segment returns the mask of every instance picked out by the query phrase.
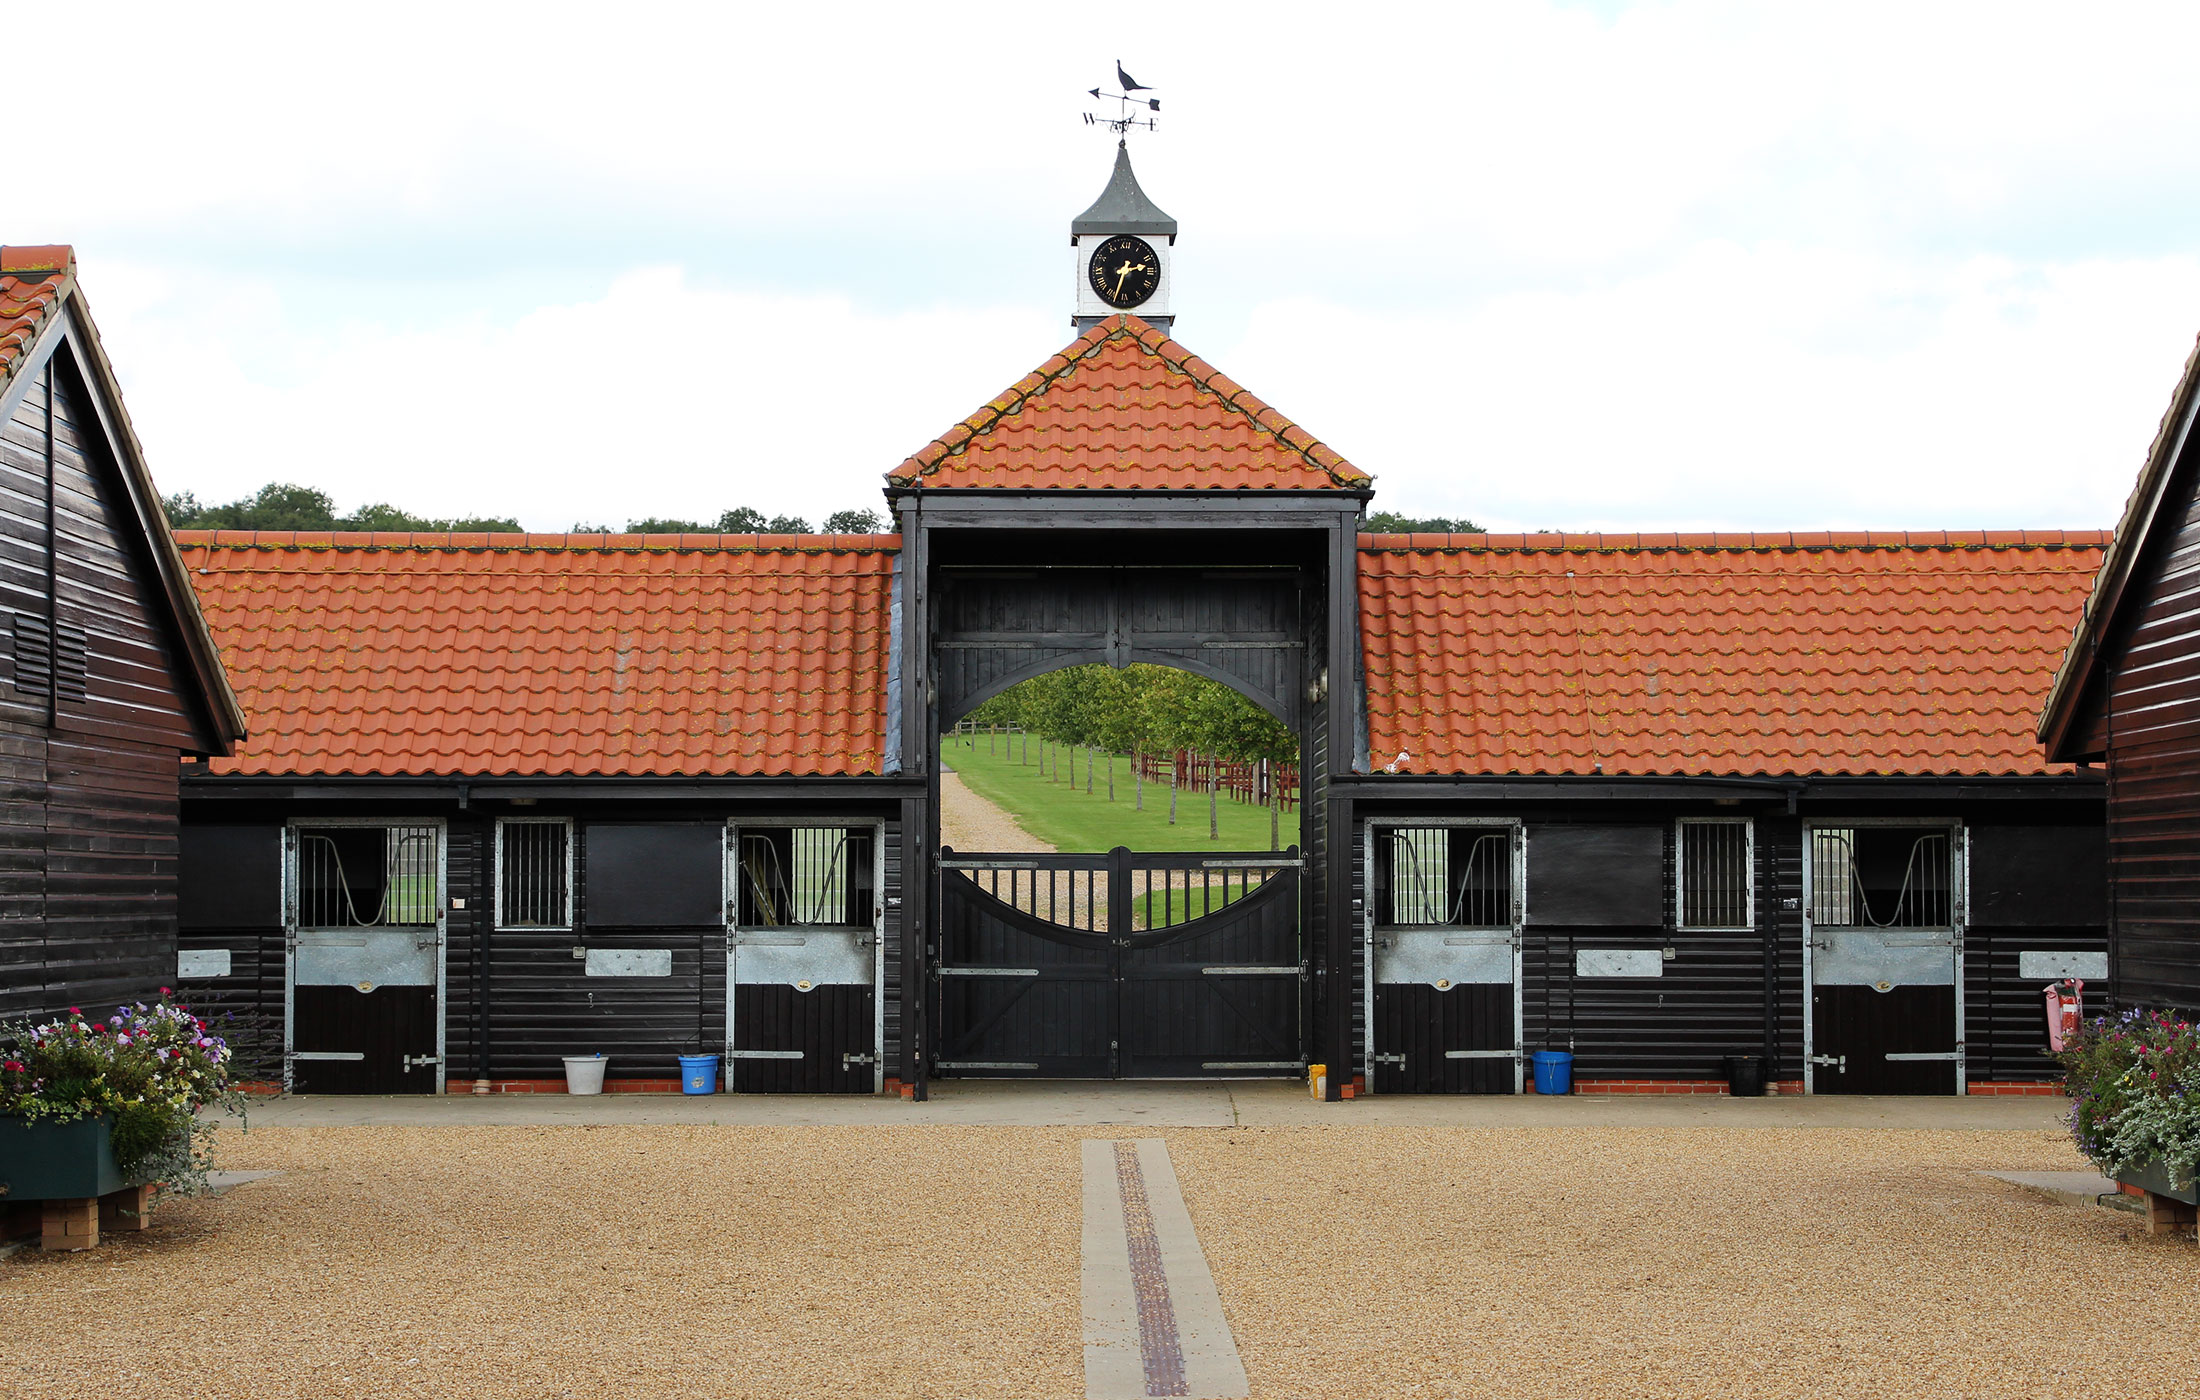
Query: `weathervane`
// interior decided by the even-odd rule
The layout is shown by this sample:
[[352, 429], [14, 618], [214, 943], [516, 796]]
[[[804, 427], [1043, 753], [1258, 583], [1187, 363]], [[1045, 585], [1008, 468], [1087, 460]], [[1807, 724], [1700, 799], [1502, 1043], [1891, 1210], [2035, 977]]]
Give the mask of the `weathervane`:
[[1147, 86], [1137, 83], [1124, 70], [1118, 59], [1115, 67], [1121, 92], [1109, 92], [1099, 87], [1090, 90], [1089, 95], [1097, 101], [1114, 100], [1119, 103], [1118, 114], [1110, 116], [1088, 112], [1083, 115], [1086, 125], [1101, 125], [1120, 135], [1135, 127], [1143, 127], [1150, 130], [1157, 128], [1157, 119], [1150, 115], [1141, 117], [1132, 115], [1142, 106], [1147, 113], [1159, 112], [1159, 99], [1133, 97], [1132, 93], [1154, 90]]

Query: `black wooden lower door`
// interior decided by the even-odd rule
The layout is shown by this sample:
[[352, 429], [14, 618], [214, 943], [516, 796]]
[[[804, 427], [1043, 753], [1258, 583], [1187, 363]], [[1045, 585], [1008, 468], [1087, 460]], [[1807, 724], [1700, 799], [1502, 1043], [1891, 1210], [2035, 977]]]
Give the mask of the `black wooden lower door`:
[[1956, 1093], [1955, 988], [1951, 986], [1892, 986], [1883, 991], [1872, 985], [1819, 985], [1813, 991], [1814, 1092], [1823, 1094], [1943, 1095]]
[[[1215, 878], [1215, 893], [1186, 897], [1193, 867], [1218, 861], [1185, 856], [1136, 856], [1120, 850], [1103, 857], [961, 857], [943, 878], [941, 959], [935, 971], [935, 1072], [944, 1076], [1056, 1078], [1187, 1078], [1288, 1076], [1303, 1068], [1296, 852], [1287, 869], [1246, 856], [1234, 876]], [[963, 873], [990, 861], [1043, 876], [1090, 877], [1074, 896], [1033, 898], [1031, 884], [997, 883], [1005, 899]], [[1082, 923], [1082, 927], [1039, 916], [1051, 910]]]
[[1511, 1094], [1516, 1085], [1513, 985], [1508, 983], [1455, 984], [1443, 989], [1424, 984], [1377, 984], [1374, 1001], [1375, 1093]]
[[1372, 1040], [1374, 1092], [1510, 1094], [1519, 1086], [1516, 992], [1518, 930], [1506, 928], [1413, 926], [1377, 928], [1370, 972], [1373, 983]]
[[437, 1087], [436, 1046], [437, 1004], [434, 986], [380, 985], [364, 991], [348, 985], [298, 985], [292, 993], [292, 1089], [298, 1093], [433, 1094]]
[[734, 989], [733, 1040], [729, 1048], [729, 1087], [733, 1092], [870, 1093], [874, 1088], [875, 990], [871, 985], [823, 985], [804, 990], [792, 985], [739, 985]]

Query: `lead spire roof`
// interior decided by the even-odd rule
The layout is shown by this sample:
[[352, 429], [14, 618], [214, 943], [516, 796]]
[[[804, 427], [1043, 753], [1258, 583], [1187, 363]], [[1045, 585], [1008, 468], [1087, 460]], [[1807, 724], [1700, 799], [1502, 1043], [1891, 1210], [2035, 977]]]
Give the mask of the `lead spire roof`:
[[1132, 169], [1126, 143], [1120, 140], [1109, 182], [1098, 199], [1072, 222], [1072, 238], [1090, 234], [1126, 233], [1166, 237], [1173, 241], [1178, 231], [1177, 221], [1156, 206], [1141, 188]]

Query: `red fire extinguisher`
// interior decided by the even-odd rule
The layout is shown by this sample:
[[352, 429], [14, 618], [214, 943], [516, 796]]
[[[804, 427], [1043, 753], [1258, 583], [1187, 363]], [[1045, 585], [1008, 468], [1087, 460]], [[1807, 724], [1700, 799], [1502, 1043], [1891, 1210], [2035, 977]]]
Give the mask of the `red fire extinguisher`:
[[2044, 990], [2048, 1024], [2048, 1040], [2051, 1050], [2060, 1051], [2077, 1039], [2083, 1019], [2082, 1000], [2083, 979], [2072, 979], [2048, 985]]

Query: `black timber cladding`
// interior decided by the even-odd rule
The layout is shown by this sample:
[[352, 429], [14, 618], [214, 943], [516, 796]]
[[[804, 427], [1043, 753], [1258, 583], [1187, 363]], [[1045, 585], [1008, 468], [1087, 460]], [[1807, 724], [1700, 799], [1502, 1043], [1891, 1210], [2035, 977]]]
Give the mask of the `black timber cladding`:
[[124, 475], [71, 347], [60, 343], [34, 374], [19, 373], [0, 400], [12, 408], [0, 426], [0, 691], [0, 1017], [34, 1015], [146, 996], [174, 978], [179, 755], [214, 746], [189, 667], [179, 662], [161, 587]]
[[[618, 779], [619, 799], [511, 802], [473, 799], [461, 784], [421, 780], [346, 799], [343, 784], [323, 786], [311, 800], [282, 794], [296, 785], [277, 779], [222, 779], [198, 783], [187, 813], [187, 849], [234, 871], [238, 892], [192, 876], [183, 948], [224, 956], [231, 972], [179, 983], [181, 993], [243, 1047], [255, 1078], [280, 1079], [286, 955], [278, 852], [286, 823], [304, 818], [397, 823], [438, 816], [446, 825], [445, 998], [443, 1008], [447, 1080], [458, 1090], [472, 1080], [557, 1080], [564, 1055], [602, 1051], [610, 1056], [609, 1078], [671, 1081], [681, 1053], [725, 1051], [726, 932], [721, 893], [721, 835], [728, 821], [883, 825], [886, 838], [884, 901], [900, 901], [897, 803], [826, 803], [813, 785], [779, 785], [782, 800], [723, 801], [702, 805], [676, 784], [659, 785], [656, 803], [637, 796], [653, 785]], [[498, 817], [571, 818], [576, 825], [572, 928], [494, 928], [495, 840]], [[591, 976], [577, 950], [669, 954], [668, 976]], [[871, 1064], [843, 1070], [836, 1050], [829, 1084], [752, 1082], [743, 1087], [870, 1091]], [[868, 1008], [858, 1028], [835, 1022], [832, 1035], [859, 1034], [869, 1056], [876, 1029]], [[888, 1036], [900, 1032], [898, 990], [884, 995]], [[669, 900], [645, 887], [668, 876], [675, 893]], [[804, 1017], [844, 992], [833, 994], [796, 1009]], [[654, 847], [641, 833], [667, 838]]]
[[[2100, 785], [2081, 776], [2063, 779], [1881, 783], [1861, 779], [1831, 786], [1797, 782], [1799, 811], [1763, 797], [1736, 805], [1731, 782], [1668, 780], [1636, 785], [1596, 783], [1354, 782], [1356, 848], [1373, 826], [1409, 826], [1439, 817], [1518, 818], [1527, 822], [1528, 925], [1523, 934], [1525, 1049], [1572, 1049], [1580, 1079], [1719, 1079], [1726, 1055], [1769, 1054], [1779, 1079], [1800, 1078], [1803, 1052], [1803, 833], [1806, 820], [1835, 823], [1866, 817], [1963, 821], [1969, 834], [1971, 907], [1964, 940], [1966, 1066], [1970, 1082], [2040, 1082], [2059, 1072], [2044, 1052], [2043, 979], [2020, 974], [2022, 953], [2094, 954], [2104, 951], [2106, 909], [2100, 873]], [[1677, 818], [1748, 816], [1754, 825], [1754, 928], [1698, 933], [1675, 928], [1672, 903], [1674, 829]], [[1659, 975], [1639, 978], [1577, 977], [1575, 959], [1585, 948], [1617, 948], [1657, 954]], [[1566, 887], [1601, 889], [1609, 873], [1625, 897], [1558, 895]], [[1411, 1033], [1439, 1025], [1434, 1005]], [[1485, 1019], [1509, 1010], [1493, 1003], [1479, 1012]]]

